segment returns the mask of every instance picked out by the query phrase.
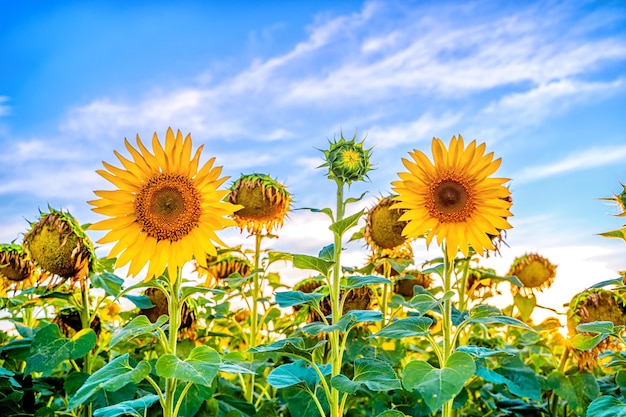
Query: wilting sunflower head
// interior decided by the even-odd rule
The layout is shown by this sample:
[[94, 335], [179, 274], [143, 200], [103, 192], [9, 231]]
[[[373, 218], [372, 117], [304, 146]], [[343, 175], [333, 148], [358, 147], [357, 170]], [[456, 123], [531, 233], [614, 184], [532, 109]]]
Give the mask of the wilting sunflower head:
[[[621, 292], [598, 288], [586, 290], [575, 295], [570, 302], [567, 314], [567, 322], [568, 332], [571, 337], [575, 336], [577, 332], [576, 328], [579, 324], [588, 323], [596, 321], [610, 321], [616, 326], [622, 326], [626, 325], [626, 300]], [[595, 368], [597, 365], [598, 354], [607, 349], [614, 343], [611, 338], [607, 338], [590, 351], [577, 351], [579, 358], [579, 368], [589, 370]]]
[[494, 296], [500, 294], [498, 290], [498, 282], [491, 278], [497, 275], [496, 274], [494, 269], [486, 268], [473, 268], [468, 271], [465, 287], [466, 292], [469, 298], [474, 299], [486, 299]]
[[[140, 309], [139, 315], [145, 315], [152, 323], [156, 322], [159, 317], [163, 315], [169, 315], [168, 310], [168, 301], [163, 291], [152, 287], [145, 290], [144, 294], [154, 306], [149, 308]], [[195, 314], [186, 302], [182, 304], [181, 313], [181, 318], [179, 332], [188, 329], [194, 328], [195, 324]]]
[[127, 158], [114, 151], [123, 168], [119, 168], [103, 161], [106, 170], [97, 170], [99, 174], [114, 185], [117, 189], [110, 191], [93, 191], [99, 198], [88, 203], [94, 206], [92, 210], [109, 218], [91, 225], [89, 229], [109, 231], [97, 242], [102, 244], [115, 243], [109, 254], [110, 258], [117, 257], [116, 268], [129, 264], [129, 275], [137, 276], [144, 267], [148, 266], [146, 279], [161, 275], [167, 267], [171, 279], [176, 278], [177, 270], [193, 258], [205, 267], [207, 254], [216, 255], [215, 242], [225, 246], [217, 236], [216, 231], [235, 224], [231, 217], [239, 207], [223, 200], [229, 191], [218, 189], [229, 177], [220, 177], [221, 167], [213, 167], [214, 157], [199, 167], [202, 145], [192, 154], [192, 142], [190, 134], [184, 138], [179, 130], [175, 135], [170, 127], [167, 132], [163, 147], [155, 133], [152, 139], [152, 152], [148, 150], [137, 135], [137, 149], [125, 139], [125, 145], [132, 159]]
[[556, 276], [556, 265], [553, 265], [548, 259], [537, 254], [526, 254], [515, 259], [507, 275], [516, 276], [524, 285], [522, 288], [512, 285], [512, 290], [515, 294], [519, 291], [523, 293], [531, 293], [536, 289], [540, 291], [551, 287]]
[[284, 185], [264, 174], [249, 174], [242, 176], [232, 185], [228, 199], [231, 203], [242, 207], [234, 213], [234, 218], [241, 231], [245, 229], [251, 234], [262, 233], [264, 229], [268, 233], [282, 226], [285, 218], [290, 207], [291, 197]]
[[201, 276], [205, 276], [206, 279], [203, 286], [212, 287], [217, 280], [223, 280], [235, 274], [237, 274], [242, 277], [249, 275], [252, 269], [251, 265], [244, 257], [225, 254], [227, 255], [219, 255], [216, 257], [208, 256], [207, 259], [206, 266], [196, 265], [196, 272]]
[[418, 270], [408, 270], [404, 271], [404, 275], [397, 278], [394, 288], [394, 293], [401, 295], [405, 298], [411, 298], [415, 295], [414, 286], [420, 286], [425, 289], [429, 289], [433, 284], [433, 280], [430, 274], [425, 274]]
[[91, 241], [77, 221], [69, 212], [60, 211], [50, 208], [50, 212], [41, 214], [39, 221], [32, 223], [30, 229], [24, 236], [24, 247], [36, 265], [45, 271], [64, 279], [78, 280], [86, 278], [96, 259], [94, 247]]
[[448, 147], [438, 138], [434, 138], [432, 142], [433, 163], [422, 151], [415, 150], [410, 153], [411, 159], [403, 159], [403, 164], [409, 171], [399, 173], [399, 180], [392, 183], [394, 192], [398, 193], [397, 202], [393, 207], [406, 210], [399, 220], [409, 222], [402, 233], [409, 238], [418, 238], [425, 234], [427, 247], [436, 236], [438, 245], [445, 245], [447, 257], [454, 258], [459, 250], [467, 257], [470, 252], [470, 245], [480, 256], [487, 250], [494, 250], [495, 246], [490, 237], [499, 235], [501, 231], [512, 227], [507, 220], [512, 215], [510, 211], [511, 201], [507, 199], [511, 192], [503, 185], [510, 179], [491, 177], [499, 167], [502, 159], [493, 159], [494, 153], [485, 154], [486, 144], [477, 145], [473, 140], [466, 148], [461, 135], [453, 136]]
[[410, 240], [402, 232], [408, 222], [399, 220], [404, 212], [402, 209], [392, 208], [392, 206], [395, 202], [394, 195], [380, 199], [375, 206], [368, 210], [366, 217], [366, 222], [364, 236], [366, 243], [374, 250], [379, 250], [385, 253], [393, 254], [398, 248], [405, 247], [410, 247]]
[[355, 181], [361, 181], [367, 178], [367, 174], [372, 168], [370, 160], [371, 149], [363, 149], [363, 141], [356, 143], [356, 132], [354, 138], [348, 141], [342, 135], [338, 141], [329, 141], [329, 149], [323, 150], [325, 162], [319, 167], [328, 167], [328, 178], [337, 182], [350, 184]]
[[21, 245], [12, 243], [8, 244], [0, 244], [0, 292], [3, 296], [8, 290], [26, 289], [32, 287], [35, 283], [35, 266]]

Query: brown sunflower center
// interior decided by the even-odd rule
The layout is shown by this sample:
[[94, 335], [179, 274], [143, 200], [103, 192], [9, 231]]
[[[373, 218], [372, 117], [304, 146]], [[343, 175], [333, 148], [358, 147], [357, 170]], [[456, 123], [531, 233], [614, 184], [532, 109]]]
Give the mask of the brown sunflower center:
[[165, 173], [153, 177], [146, 183], [138, 194], [135, 203], [137, 221], [148, 235], [158, 240], [165, 240], [176, 241], [185, 237], [198, 225], [201, 213], [201, 200], [199, 192], [190, 179], [182, 175]]
[[474, 201], [470, 186], [464, 179], [458, 178], [453, 174], [448, 175], [439, 179], [432, 184], [429, 191], [429, 198], [427, 198], [426, 206], [431, 216], [435, 217], [441, 222], [463, 222], [471, 215], [474, 209]]

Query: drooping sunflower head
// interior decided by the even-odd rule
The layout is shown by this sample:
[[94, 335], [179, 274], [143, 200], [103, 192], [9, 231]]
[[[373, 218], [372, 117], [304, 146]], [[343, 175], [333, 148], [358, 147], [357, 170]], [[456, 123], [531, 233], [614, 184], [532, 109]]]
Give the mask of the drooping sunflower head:
[[[168, 301], [164, 293], [159, 289], [151, 287], [144, 290], [144, 294], [154, 306], [149, 308], [140, 309], [139, 314], [144, 315], [154, 324], [161, 315], [168, 315]], [[193, 340], [195, 333], [194, 331], [188, 331], [195, 329], [195, 313], [189, 306], [187, 302], [184, 302], [181, 309], [180, 325], [178, 338], [180, 339], [182, 334]]]
[[521, 288], [514, 285], [511, 287], [514, 294], [518, 291], [528, 295], [536, 289], [540, 291], [551, 287], [556, 276], [556, 270], [557, 266], [553, 264], [546, 258], [534, 253], [522, 255], [515, 259], [507, 275], [515, 276], [525, 285]]
[[403, 232], [408, 238], [418, 238], [425, 234], [428, 246], [436, 236], [438, 245], [445, 246], [447, 255], [451, 260], [460, 250], [466, 258], [472, 247], [476, 253], [482, 255], [487, 250], [495, 250], [494, 244], [490, 236], [497, 236], [503, 231], [512, 227], [507, 220], [513, 214], [509, 211], [512, 202], [506, 198], [511, 195], [509, 189], [504, 185], [509, 179], [492, 177], [499, 167], [502, 159], [494, 159], [493, 153], [485, 154], [486, 144], [477, 145], [473, 140], [466, 148], [461, 135], [453, 136], [448, 147], [438, 138], [434, 138], [432, 142], [433, 163], [422, 151], [415, 150], [410, 153], [411, 159], [403, 159], [403, 164], [409, 171], [399, 173], [399, 180], [392, 183], [394, 192], [398, 193], [397, 202], [393, 207], [406, 210], [399, 220], [408, 222]]
[[417, 270], [406, 270], [403, 275], [398, 277], [395, 282], [394, 291], [397, 294], [401, 295], [405, 298], [412, 298], [415, 294], [415, 286], [420, 286], [425, 289], [431, 288], [433, 284], [433, 280], [430, 274], [425, 274], [421, 271]]
[[465, 289], [466, 293], [470, 299], [487, 299], [500, 294], [498, 287], [498, 282], [493, 279], [496, 275], [495, 270], [488, 268], [473, 268], [468, 271], [467, 278], [465, 284]]
[[21, 245], [11, 243], [9, 244], [0, 244], [0, 293], [3, 297], [8, 290], [26, 289], [34, 286], [37, 280], [35, 276], [35, 266], [32, 261], [26, 253]]
[[411, 246], [407, 246], [401, 248], [404, 250], [398, 250], [394, 253], [384, 254], [380, 253], [373, 253], [369, 258], [369, 265], [373, 265], [374, 272], [382, 276], [389, 278], [398, 276], [405, 272], [403, 271], [413, 263], [413, 254]]
[[399, 220], [404, 212], [404, 209], [391, 208], [395, 202], [394, 196], [389, 196], [379, 199], [376, 205], [367, 211], [364, 237], [367, 244], [376, 252], [381, 251], [383, 256], [387, 254], [392, 255], [399, 251], [402, 253], [404, 248], [410, 248], [410, 240], [402, 232], [408, 222]]
[[[626, 300], [623, 293], [600, 288], [596, 288], [586, 290], [574, 296], [570, 302], [567, 314], [567, 322], [568, 332], [571, 337], [575, 336], [577, 332], [576, 328], [579, 324], [588, 323], [596, 321], [610, 321], [616, 326], [621, 326], [626, 325]], [[599, 353], [611, 347], [614, 342], [611, 338], [607, 338], [591, 350], [587, 351], [575, 351], [578, 357], [578, 363], [580, 368], [586, 370], [594, 369], [599, 364], [597, 360]]]
[[356, 143], [356, 132], [354, 136], [351, 140], [346, 140], [342, 133], [339, 141], [329, 141], [329, 149], [323, 150], [325, 162], [319, 167], [328, 167], [328, 178], [337, 182], [349, 184], [355, 181], [361, 181], [367, 178], [367, 174], [372, 168], [370, 160], [371, 149], [364, 149], [363, 145], [363, 141]]
[[245, 277], [250, 274], [252, 267], [248, 260], [240, 256], [226, 254], [214, 257], [209, 255], [207, 258], [206, 266], [202, 266], [196, 263], [196, 272], [201, 276], [206, 277], [204, 284], [205, 287], [213, 287], [218, 280], [223, 280], [236, 274], [241, 277]]
[[243, 206], [234, 213], [234, 219], [242, 231], [246, 229], [251, 234], [261, 233], [265, 230], [267, 234], [282, 226], [290, 206], [291, 200], [291, 195], [281, 183], [264, 174], [248, 174], [240, 177], [231, 187], [228, 199], [230, 203]]
[[97, 170], [99, 174], [114, 185], [117, 189], [110, 191], [93, 191], [99, 198], [88, 203], [94, 206], [92, 210], [109, 218], [91, 225], [89, 229], [109, 231], [97, 242], [103, 244], [114, 243], [109, 254], [110, 258], [117, 257], [116, 268], [129, 264], [129, 275], [136, 276], [148, 265], [146, 279], [161, 275], [167, 269], [172, 280], [181, 267], [193, 258], [202, 265], [206, 266], [206, 254], [216, 255], [215, 242], [224, 245], [215, 232], [235, 224], [231, 217], [239, 207], [223, 200], [229, 191], [218, 189], [229, 177], [220, 177], [221, 167], [213, 167], [214, 157], [199, 167], [202, 145], [192, 154], [192, 142], [190, 134], [184, 138], [179, 130], [175, 135], [171, 128], [166, 131], [164, 147], [155, 133], [152, 139], [152, 152], [146, 148], [137, 135], [137, 149], [125, 139], [125, 145], [132, 159], [128, 159], [115, 151], [116, 155], [124, 168], [119, 168], [103, 161], [106, 170]]
[[39, 221], [31, 223], [30, 229], [24, 236], [24, 247], [32, 260], [43, 270], [62, 279], [69, 279], [75, 281], [85, 279], [94, 265], [96, 258], [94, 247], [91, 241], [77, 221], [69, 212], [49, 208], [50, 212], [41, 214]]

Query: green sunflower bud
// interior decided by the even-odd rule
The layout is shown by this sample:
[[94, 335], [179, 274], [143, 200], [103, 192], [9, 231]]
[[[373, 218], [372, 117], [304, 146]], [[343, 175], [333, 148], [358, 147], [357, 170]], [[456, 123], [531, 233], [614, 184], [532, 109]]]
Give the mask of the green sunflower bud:
[[342, 133], [339, 141], [330, 142], [330, 146], [328, 150], [323, 150], [325, 163], [319, 167], [328, 167], [328, 178], [340, 182], [350, 184], [354, 181], [361, 181], [367, 178], [367, 174], [372, 168], [370, 162], [370, 157], [371, 149], [363, 149], [363, 141], [356, 144], [356, 132], [353, 139], [348, 141], [344, 138]]

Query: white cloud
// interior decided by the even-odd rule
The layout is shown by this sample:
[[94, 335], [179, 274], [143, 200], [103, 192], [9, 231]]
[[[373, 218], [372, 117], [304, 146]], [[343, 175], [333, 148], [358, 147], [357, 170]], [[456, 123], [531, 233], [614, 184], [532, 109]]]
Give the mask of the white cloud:
[[459, 121], [463, 116], [459, 113], [447, 112], [441, 115], [436, 116], [429, 112], [423, 114], [416, 120], [406, 123], [396, 123], [390, 126], [380, 126], [374, 125], [368, 132], [368, 136], [375, 138], [375, 144], [377, 148], [387, 148], [406, 143], [413, 143], [425, 140], [429, 140], [440, 132], [452, 126]]
[[3, 103], [8, 102], [9, 98], [10, 97], [4, 96], [0, 96], [0, 117], [2, 117], [8, 114], [9, 114], [10, 110], [11, 109], [9, 105]]
[[524, 183], [539, 180], [544, 178], [569, 172], [578, 171], [600, 166], [611, 164], [623, 161], [626, 156], [626, 145], [621, 146], [616, 146], [594, 147], [577, 152], [553, 163], [542, 165], [531, 166], [524, 169], [519, 173], [513, 176], [516, 183]]

